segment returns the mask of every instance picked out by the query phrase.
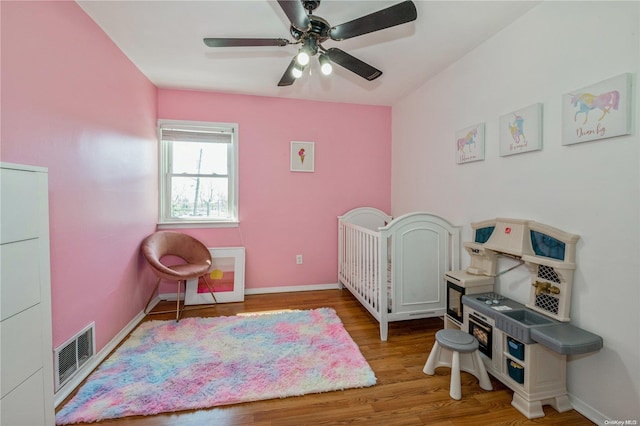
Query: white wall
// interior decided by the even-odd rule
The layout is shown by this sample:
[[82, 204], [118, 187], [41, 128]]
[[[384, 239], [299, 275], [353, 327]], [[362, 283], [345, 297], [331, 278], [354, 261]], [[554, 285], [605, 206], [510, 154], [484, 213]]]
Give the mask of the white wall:
[[[394, 216], [417, 210], [434, 212], [464, 227], [463, 240], [471, 240], [470, 222], [497, 217], [509, 217], [535, 220], [581, 236], [577, 250], [577, 264], [571, 311], [572, 323], [603, 337], [605, 346], [600, 352], [568, 358], [568, 390], [574, 407], [594, 421], [640, 419], [640, 237], [640, 150], [638, 134], [638, 79], [640, 67], [640, 2], [544, 2], [434, 78], [393, 107], [392, 212]], [[632, 135], [568, 146], [561, 146], [561, 98], [563, 94], [626, 72], [632, 73], [633, 88]], [[538, 102], [543, 103], [543, 150], [500, 158], [497, 134], [499, 116]], [[485, 161], [455, 165], [454, 132], [480, 122], [486, 122]], [[521, 302], [526, 302], [529, 282], [526, 269], [521, 267], [500, 277], [497, 290]], [[464, 253], [463, 267], [468, 266], [468, 256]]]

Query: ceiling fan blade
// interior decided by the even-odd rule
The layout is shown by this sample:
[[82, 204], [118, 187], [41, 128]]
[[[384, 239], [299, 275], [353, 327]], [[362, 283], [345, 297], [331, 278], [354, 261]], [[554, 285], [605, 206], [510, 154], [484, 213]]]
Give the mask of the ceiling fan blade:
[[326, 53], [331, 61], [370, 81], [374, 80], [382, 75], [382, 71], [381, 71], [366, 63], [337, 48], [331, 48], [326, 51]]
[[337, 41], [351, 38], [413, 21], [417, 19], [417, 12], [414, 3], [408, 0], [390, 7], [336, 26], [330, 29], [329, 34], [332, 39]]
[[278, 0], [279, 5], [283, 10], [293, 26], [299, 30], [304, 32], [311, 28], [311, 24], [308, 16], [300, 0]]
[[204, 38], [203, 41], [208, 47], [237, 47], [260, 46], [285, 46], [291, 43], [288, 40], [280, 38]]
[[292, 72], [295, 65], [295, 57], [294, 57], [286, 70], [278, 84], [278, 86], [289, 86], [293, 84], [296, 79], [293, 75]]

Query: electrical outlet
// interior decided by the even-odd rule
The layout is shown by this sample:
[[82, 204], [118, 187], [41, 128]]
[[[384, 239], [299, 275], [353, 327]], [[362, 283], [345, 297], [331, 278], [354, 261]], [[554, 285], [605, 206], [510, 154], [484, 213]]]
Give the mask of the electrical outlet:
[[300, 265], [301, 264], [303, 263], [303, 259], [301, 254], [297, 254], [299, 255], [296, 255], [296, 264]]

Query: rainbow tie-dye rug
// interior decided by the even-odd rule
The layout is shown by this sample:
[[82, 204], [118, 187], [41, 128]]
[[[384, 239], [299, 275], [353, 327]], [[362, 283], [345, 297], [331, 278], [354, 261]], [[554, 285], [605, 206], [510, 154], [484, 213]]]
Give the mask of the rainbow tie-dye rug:
[[262, 315], [204, 318], [185, 318], [180, 321], [151, 321], [142, 323], [121, 346], [92, 373], [76, 394], [56, 415], [56, 423], [60, 425], [137, 415], [147, 415], [184, 410], [206, 408], [237, 403], [370, 386], [376, 384], [376, 377], [334, 310], [328, 307], [313, 310], [272, 313]]

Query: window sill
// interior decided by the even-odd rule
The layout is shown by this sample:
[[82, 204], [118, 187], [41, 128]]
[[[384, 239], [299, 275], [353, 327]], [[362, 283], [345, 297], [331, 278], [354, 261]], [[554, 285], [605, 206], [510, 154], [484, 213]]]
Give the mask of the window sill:
[[189, 222], [181, 221], [179, 222], [166, 222], [158, 223], [157, 226], [158, 229], [175, 229], [198, 228], [232, 228], [240, 226], [238, 221], [219, 221], [221, 222], [204, 221], [200, 222], [192, 221]]

